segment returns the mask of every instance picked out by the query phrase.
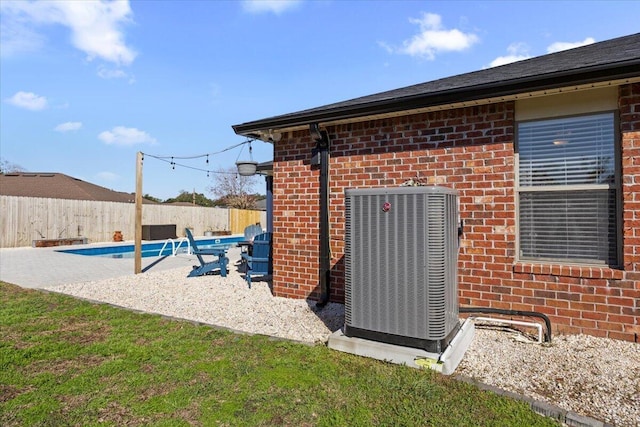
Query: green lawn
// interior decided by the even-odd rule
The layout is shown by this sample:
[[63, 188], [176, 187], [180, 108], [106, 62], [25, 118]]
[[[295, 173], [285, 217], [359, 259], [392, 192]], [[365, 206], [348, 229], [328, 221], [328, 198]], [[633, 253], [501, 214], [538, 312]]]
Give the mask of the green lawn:
[[533, 413], [526, 405], [428, 371], [404, 367], [333, 351], [323, 346], [310, 346], [258, 336], [241, 335], [193, 324], [82, 301], [66, 296], [24, 289], [0, 282], [0, 426], [32, 426], [118, 426], [155, 425], [159, 426], [216, 425], [365, 426], [378, 425], [411, 426], [531, 426], [556, 425], [553, 421]]

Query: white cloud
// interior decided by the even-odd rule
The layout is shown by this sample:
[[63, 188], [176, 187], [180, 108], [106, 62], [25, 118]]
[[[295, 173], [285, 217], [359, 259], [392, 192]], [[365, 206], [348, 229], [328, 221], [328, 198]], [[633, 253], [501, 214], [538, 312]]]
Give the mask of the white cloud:
[[404, 41], [401, 47], [394, 47], [384, 42], [378, 43], [384, 48], [391, 53], [405, 54], [416, 57], [422, 57], [430, 60], [434, 59], [437, 53], [452, 51], [461, 51], [467, 49], [480, 40], [475, 34], [469, 33], [465, 33], [457, 29], [445, 29], [442, 25], [442, 20], [440, 15], [429, 13], [423, 13], [421, 18], [410, 18], [409, 22], [419, 26], [419, 33], [415, 35], [410, 39]]
[[135, 77], [131, 74], [127, 73], [123, 70], [119, 68], [113, 69], [108, 68], [104, 66], [99, 66], [97, 74], [99, 77], [107, 80], [112, 79], [127, 79], [130, 84], [135, 83]]
[[87, 60], [98, 58], [118, 64], [130, 65], [136, 57], [136, 52], [126, 45], [122, 28], [123, 24], [131, 22], [132, 13], [128, 0], [122, 1], [43, 1], [39, 2], [23, 1], [4, 1], [0, 3], [3, 14], [3, 27], [2, 42], [4, 51], [5, 44], [11, 48], [12, 52], [16, 52], [20, 49], [26, 50], [35, 48], [42, 43], [42, 38], [34, 31], [37, 25], [57, 24], [67, 27], [71, 32], [71, 42], [73, 46], [87, 54]]
[[65, 132], [78, 130], [82, 127], [82, 123], [80, 122], [66, 122], [58, 125], [53, 129], [56, 131], [61, 132]]
[[37, 95], [31, 92], [27, 92], [19, 91], [10, 98], [6, 100], [9, 104], [22, 108], [34, 111], [42, 110], [46, 108], [48, 104], [46, 97]]
[[104, 171], [96, 174], [95, 177], [100, 180], [105, 181], [112, 182], [117, 181], [121, 178], [118, 174], [110, 172]]
[[508, 55], [498, 57], [492, 61], [489, 65], [489, 67], [494, 67], [504, 65], [515, 62], [531, 58], [531, 56], [529, 53], [529, 49], [527, 45], [523, 43], [512, 43], [507, 49]]
[[[491, 62], [488, 67], [494, 67], [511, 63], [531, 58], [533, 56], [529, 54], [529, 47], [523, 43], [512, 43], [507, 49], [508, 55], [498, 57]], [[547, 47], [547, 53], [552, 53], [587, 45], [595, 42], [596, 41], [590, 37], [580, 42], [568, 43], [570, 42], [555, 42]]]
[[595, 40], [591, 37], [589, 37], [584, 40], [579, 42], [556, 42], [547, 47], [547, 53], [553, 53], [574, 48], [583, 46], [595, 43]]
[[273, 13], [277, 15], [294, 8], [300, 3], [300, 0], [244, 0], [242, 3], [243, 9], [248, 12], [257, 14], [262, 13]]
[[110, 131], [104, 131], [99, 134], [98, 138], [107, 144], [112, 145], [129, 146], [143, 143], [152, 144], [156, 144], [156, 139], [145, 132], [134, 128], [129, 128], [121, 126], [117, 126]]
[[[30, 28], [17, 21], [9, 19], [5, 13], [0, 14], [0, 55], [4, 57], [8, 57], [22, 53], [34, 52], [40, 49], [44, 43], [44, 38]], [[0, 2], [0, 11], [6, 10], [6, 2]]]
[[98, 68], [98, 76], [104, 79], [106, 79], [127, 78], [128, 77], [127, 73], [120, 69], [109, 69], [105, 67], [101, 66], [99, 67]]

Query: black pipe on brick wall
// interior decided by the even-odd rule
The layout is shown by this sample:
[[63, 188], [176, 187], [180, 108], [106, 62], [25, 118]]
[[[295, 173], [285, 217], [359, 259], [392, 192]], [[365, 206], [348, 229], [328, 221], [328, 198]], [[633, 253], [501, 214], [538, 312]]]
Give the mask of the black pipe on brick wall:
[[309, 125], [312, 138], [316, 141], [316, 146], [312, 153], [312, 165], [320, 165], [320, 210], [319, 237], [319, 251], [320, 255], [319, 264], [319, 274], [320, 296], [316, 304], [317, 307], [322, 308], [329, 302], [330, 296], [330, 250], [329, 227], [329, 147], [330, 143], [327, 132], [319, 130], [317, 123], [313, 123]]
[[473, 313], [496, 314], [516, 316], [531, 317], [535, 317], [543, 319], [545, 323], [547, 331], [546, 341], [550, 343], [552, 339], [551, 323], [548, 317], [544, 314], [539, 312], [514, 310], [502, 309], [486, 307], [459, 307], [459, 313]]

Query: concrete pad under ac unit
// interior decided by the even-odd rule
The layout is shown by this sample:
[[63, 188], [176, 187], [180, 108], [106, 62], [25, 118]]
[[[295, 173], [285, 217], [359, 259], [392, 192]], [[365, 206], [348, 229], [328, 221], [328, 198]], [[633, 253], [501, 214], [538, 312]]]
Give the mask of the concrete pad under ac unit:
[[328, 347], [335, 350], [416, 368], [427, 368], [435, 370], [445, 375], [451, 375], [456, 369], [473, 339], [475, 332], [474, 324], [471, 319], [467, 319], [453, 339], [442, 353], [432, 353], [416, 348], [407, 347], [359, 338], [345, 336], [341, 330], [334, 332], [329, 338]]

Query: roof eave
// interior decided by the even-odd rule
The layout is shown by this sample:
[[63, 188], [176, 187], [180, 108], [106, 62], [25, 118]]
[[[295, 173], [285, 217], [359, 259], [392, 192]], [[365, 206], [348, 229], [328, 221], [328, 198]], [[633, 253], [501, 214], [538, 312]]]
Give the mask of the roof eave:
[[584, 69], [566, 71], [516, 79], [460, 88], [438, 92], [401, 97], [316, 111], [285, 115], [245, 123], [233, 126], [234, 132], [240, 135], [259, 138], [260, 132], [269, 129], [281, 129], [306, 126], [311, 123], [333, 122], [405, 111], [417, 110], [433, 106], [471, 101], [545, 90], [632, 78], [639, 76], [640, 58], [629, 61]]

